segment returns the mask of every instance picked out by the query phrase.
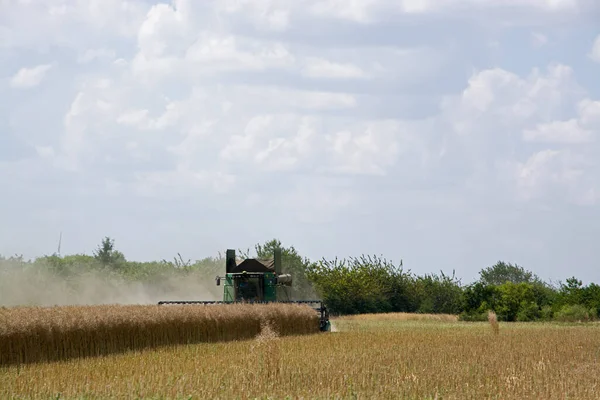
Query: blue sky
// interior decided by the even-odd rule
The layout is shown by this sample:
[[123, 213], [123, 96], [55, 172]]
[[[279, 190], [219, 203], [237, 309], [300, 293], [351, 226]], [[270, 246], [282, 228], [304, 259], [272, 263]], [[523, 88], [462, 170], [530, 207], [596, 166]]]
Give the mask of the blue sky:
[[419, 274], [453, 270], [466, 281], [474, 280], [479, 270], [501, 260], [518, 263], [546, 279], [559, 280], [574, 275], [586, 281], [600, 281], [595, 242], [600, 232], [600, 145], [600, 3], [590, 0], [498, 0], [208, 1], [22, 1], [0, 0], [0, 184], [3, 188], [0, 237], [0, 254], [33, 257], [54, 252], [62, 230], [64, 253], [91, 252], [106, 234], [128, 258], [138, 260], [170, 258], [179, 252], [186, 258], [198, 259], [231, 248], [246, 248], [275, 237], [312, 259], [379, 254]]

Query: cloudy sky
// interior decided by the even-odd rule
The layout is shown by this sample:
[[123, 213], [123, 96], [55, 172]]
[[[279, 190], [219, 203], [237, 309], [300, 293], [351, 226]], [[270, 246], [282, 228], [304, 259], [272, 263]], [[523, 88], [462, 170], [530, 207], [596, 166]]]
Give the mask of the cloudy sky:
[[600, 212], [600, 4], [595, 0], [244, 0], [155, 2], [148, 0], [0, 0], [0, 184], [2, 188], [0, 254], [34, 257], [54, 252], [62, 230], [62, 253], [91, 253], [103, 237], [109, 235], [130, 260], [170, 259], [178, 252], [191, 260], [213, 255], [228, 248], [247, 248], [276, 237], [312, 259], [379, 254], [420, 274], [453, 270], [468, 283], [481, 269], [501, 260], [517, 263], [551, 280], [572, 276], [600, 282], [599, 256]]

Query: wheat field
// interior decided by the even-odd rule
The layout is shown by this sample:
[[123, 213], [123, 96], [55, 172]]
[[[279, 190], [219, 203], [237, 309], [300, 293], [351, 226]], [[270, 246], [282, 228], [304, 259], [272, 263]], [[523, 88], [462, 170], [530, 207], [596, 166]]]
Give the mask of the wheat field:
[[337, 318], [338, 323], [341, 321], [429, 321], [452, 322], [458, 322], [458, 316], [450, 314], [423, 314], [417, 313], [395, 312], [389, 312], [391, 313], [367, 314], [349, 315]]
[[10, 365], [46, 361], [56, 361], [79, 357], [104, 355], [138, 349], [151, 348], [168, 345], [250, 339], [256, 336], [261, 330], [261, 325], [267, 323], [274, 327], [280, 335], [318, 333], [320, 328], [318, 314], [309, 306], [290, 304], [233, 304], [220, 306], [188, 305], [134, 305], [23, 307], [0, 308], [0, 365]]
[[86, 359], [0, 368], [0, 398], [12, 399], [57, 398], [100, 399], [121, 398], [168, 399], [329, 399], [337, 398], [374, 399], [600, 399], [600, 328], [595, 324], [498, 323], [497, 329], [489, 323], [468, 323], [431, 316], [390, 315], [339, 318], [334, 320], [336, 332], [313, 335], [279, 336], [275, 326], [263, 324], [261, 334], [248, 340], [175, 346]]

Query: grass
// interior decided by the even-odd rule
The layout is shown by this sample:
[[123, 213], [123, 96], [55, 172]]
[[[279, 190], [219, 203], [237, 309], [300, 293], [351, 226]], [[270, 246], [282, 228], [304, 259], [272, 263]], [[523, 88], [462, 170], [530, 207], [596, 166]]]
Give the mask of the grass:
[[196, 398], [260, 399], [274, 398], [505, 399], [600, 399], [600, 381], [597, 377], [600, 370], [600, 329], [597, 324], [572, 325], [552, 323], [500, 323], [499, 334], [486, 322], [469, 323], [421, 315], [417, 317], [398, 315], [348, 317], [336, 319], [333, 324], [339, 332], [317, 335], [280, 336], [268, 323], [263, 323], [261, 334], [250, 340], [175, 346], [101, 357], [31, 365], [0, 368], [0, 398], [8, 398], [75, 398]]

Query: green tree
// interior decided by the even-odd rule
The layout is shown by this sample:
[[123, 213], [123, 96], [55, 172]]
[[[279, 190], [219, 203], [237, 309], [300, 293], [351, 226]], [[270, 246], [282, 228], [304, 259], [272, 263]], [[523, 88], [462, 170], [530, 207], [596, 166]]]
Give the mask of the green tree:
[[571, 277], [567, 279], [565, 284], [561, 284], [561, 291], [562, 299], [564, 303], [570, 305], [581, 304], [583, 299], [583, 295], [585, 291], [582, 281], [574, 277]]
[[582, 298], [583, 303], [588, 307], [594, 311], [594, 316], [595, 318], [600, 316], [600, 285], [594, 283], [590, 283], [585, 289]]
[[518, 283], [506, 282], [498, 287], [500, 297], [495, 307], [495, 311], [500, 319], [506, 321], [517, 321], [520, 315], [525, 316], [529, 319], [537, 318], [537, 314], [539, 307], [535, 301], [535, 295], [532, 284], [524, 282]]
[[480, 282], [486, 285], [501, 285], [507, 282], [516, 283], [532, 283], [540, 280], [539, 278], [531, 272], [516, 264], [507, 263], [503, 261], [498, 261], [495, 265], [481, 270], [480, 273]]
[[311, 264], [309, 268], [309, 277], [316, 287], [319, 293], [332, 312], [336, 314], [347, 314], [370, 313], [397, 311], [413, 311], [416, 307], [410, 274], [403, 271], [401, 267], [396, 267], [390, 262], [380, 257], [363, 256], [341, 260], [336, 259], [329, 261], [324, 259], [317, 263]]
[[103, 266], [107, 266], [115, 268], [122, 266], [126, 261], [124, 254], [114, 248], [114, 240], [109, 237], [105, 237], [94, 253], [94, 258], [100, 262]]
[[555, 313], [567, 306], [573, 306], [580, 305], [592, 310], [593, 318], [597, 317], [600, 311], [600, 286], [594, 283], [590, 283], [588, 286], [584, 286], [582, 281], [575, 277], [571, 277], [566, 280], [566, 282], [560, 285], [560, 289], [558, 295], [558, 300], [554, 306]]
[[459, 280], [455, 279], [454, 271], [452, 276], [448, 276], [441, 272], [441, 275], [431, 274], [416, 278], [414, 283], [418, 304], [418, 312], [423, 313], [441, 313], [456, 314], [462, 312], [462, 289]]

